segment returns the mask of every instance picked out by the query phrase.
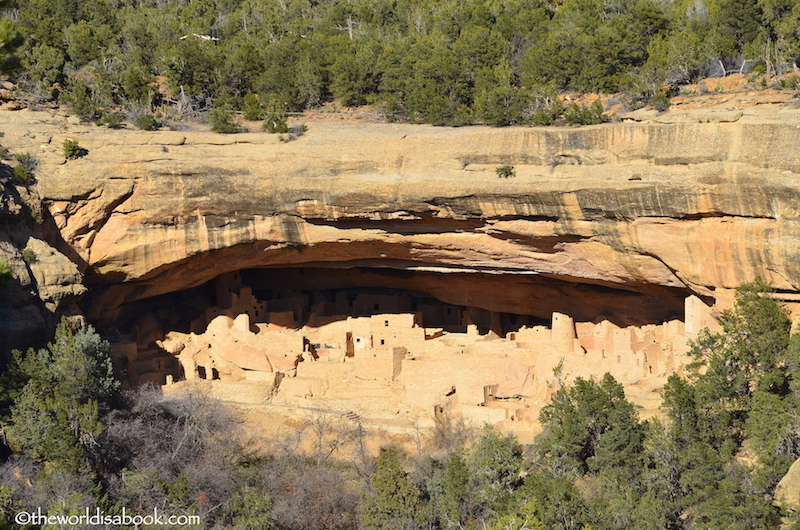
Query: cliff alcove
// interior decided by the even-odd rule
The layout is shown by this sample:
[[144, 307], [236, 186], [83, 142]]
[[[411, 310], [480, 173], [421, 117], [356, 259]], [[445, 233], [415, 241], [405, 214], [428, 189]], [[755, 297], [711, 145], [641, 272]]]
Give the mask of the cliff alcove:
[[[667, 113], [650, 122], [627, 122], [574, 129], [477, 127], [449, 129], [401, 124], [313, 124], [306, 135], [289, 144], [260, 133], [229, 135], [184, 132], [100, 131], [37, 112], [6, 116], [8, 148], [39, 152], [38, 189], [61, 236], [63, 254], [74, 258], [90, 291], [80, 304], [88, 320], [115, 337], [118, 368], [132, 384], [218, 378], [232, 400], [348, 407], [368, 395], [382, 415], [423, 417], [444, 406], [490, 423], [530, 420], [551, 391], [547, 380], [562, 357], [569, 375], [595, 376], [609, 370], [633, 393], [642, 388], [640, 402], [653, 401], [666, 375], [684, 367], [687, 341], [731, 300], [731, 289], [760, 275], [789, 298], [800, 293], [798, 154], [800, 112], [781, 108], [781, 112]], [[68, 134], [89, 151], [86, 157], [65, 162], [57, 148]], [[513, 165], [515, 177], [498, 179], [495, 169]], [[518, 400], [504, 407], [498, 397]]]
[[704, 325], [714, 325], [711, 310], [702, 300], [679, 289], [642, 293], [600, 286], [581, 285], [550, 278], [515, 278], [511, 275], [398, 270], [369, 267], [312, 267], [249, 268], [227, 272], [200, 286], [133, 302], [120, 308], [118, 328], [104, 330], [112, 340], [117, 371], [125, 386], [134, 387], [147, 383], [167, 386], [204, 382], [234, 401], [264, 407], [289, 407], [296, 412], [313, 406], [372, 419], [379, 428], [409, 428], [446, 411], [479, 422], [510, 422], [508, 429], [534, 430], [537, 411], [555, 388], [548, 381], [557, 365], [575, 375], [587, 376], [606, 371], [642, 389], [641, 403], [652, 403], [658, 396], [652, 393], [666, 376], [686, 364], [686, 339]]
[[[270, 312], [292, 311], [298, 327], [309, 323], [312, 316], [344, 319], [388, 313], [420, 314], [420, 326], [441, 327], [453, 332], [465, 332], [466, 321], [476, 324], [483, 335], [492, 330], [502, 337], [525, 326], [547, 324], [554, 312], [566, 314], [579, 321], [610, 321], [619, 326], [658, 324], [675, 319], [683, 319], [684, 299], [692, 293], [686, 289], [641, 286], [639, 291], [596, 285], [575, 283], [539, 275], [511, 275], [468, 272], [435, 272], [373, 267], [329, 266], [246, 269], [225, 274], [235, 274], [260, 302], [266, 303]], [[219, 277], [198, 287], [161, 295], [122, 306], [114, 326], [129, 334], [137, 319], [148, 313], [160, 314], [164, 327], [184, 332], [191, 330], [191, 322], [207, 309], [228, 304], [214, 287]], [[253, 314], [257, 318], [267, 322], [265, 315]]]

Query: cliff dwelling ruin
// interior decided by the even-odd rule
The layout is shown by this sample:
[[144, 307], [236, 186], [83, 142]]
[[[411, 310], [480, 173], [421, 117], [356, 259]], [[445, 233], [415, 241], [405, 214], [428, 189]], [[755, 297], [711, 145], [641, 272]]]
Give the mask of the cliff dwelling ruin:
[[[437, 411], [497, 424], [510, 433], [534, 429], [539, 410], [559, 384], [552, 369], [561, 364], [563, 378], [598, 377], [609, 370], [645, 415], [657, 410], [665, 377], [685, 367], [687, 341], [732, 301], [733, 288], [760, 276], [799, 306], [797, 149], [800, 132], [794, 118], [763, 125], [744, 120], [721, 127], [687, 114], [674, 123], [623, 123], [593, 128], [443, 129], [400, 124], [363, 126], [357, 138], [325, 123], [316, 124], [312, 143], [282, 143], [266, 134], [226, 137], [202, 133], [121, 131], [111, 140], [88, 127], [79, 134], [92, 155], [66, 165], [55, 148], [66, 133], [42, 120], [35, 136], [17, 135], [13, 148], [43, 153], [37, 184], [63, 244], [60, 249], [84, 276], [86, 293], [78, 311], [113, 340], [117, 372], [129, 387], [150, 382], [176, 390], [194, 379], [234, 403], [283, 408], [290, 414], [308, 407], [354, 412], [384, 425], [431, 421]], [[34, 262], [42, 299], [67, 311], [80, 288]], [[496, 167], [514, 165], [516, 177], [498, 180]], [[7, 312], [23, 330], [27, 312]], [[20, 271], [27, 271], [24, 260], [15, 255]], [[37, 138], [55, 138], [46, 148]]]
[[[124, 385], [132, 388], [143, 384], [170, 385], [190, 380], [237, 386], [237, 398], [267, 406], [317, 406], [345, 411], [354, 410], [381, 423], [390, 419], [429, 420], [444, 410], [477, 422], [503, 423], [506, 429], [522, 431], [536, 427], [539, 410], [556, 388], [553, 370], [561, 364], [564, 375], [590, 377], [607, 371], [632, 388], [642, 387], [641, 402], [661, 400], [657, 392], [668, 375], [687, 365], [687, 340], [703, 327], [715, 325], [711, 307], [697, 297], [673, 288], [656, 294], [580, 284], [536, 276], [514, 278], [468, 273], [414, 272], [388, 269], [298, 267], [228, 271], [199, 287], [140, 301], [124, 309], [114, 336], [115, 366]], [[522, 298], [529, 300], [525, 313], [519, 311]], [[496, 284], [494, 293], [485, 287]]]

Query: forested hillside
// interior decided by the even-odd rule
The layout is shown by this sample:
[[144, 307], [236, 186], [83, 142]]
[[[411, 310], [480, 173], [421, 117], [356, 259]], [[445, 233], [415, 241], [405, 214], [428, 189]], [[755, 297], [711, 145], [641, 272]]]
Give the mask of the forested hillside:
[[721, 333], [703, 332], [691, 349], [698, 361], [686, 377], [672, 375], [663, 391], [662, 420], [641, 421], [634, 405], [626, 399], [623, 387], [610, 374], [594, 379], [573, 378], [556, 369], [556, 391], [539, 416], [545, 431], [527, 448], [487, 425], [480, 430], [444, 413], [433, 431], [407, 441], [405, 453], [399, 446], [384, 446], [377, 457], [368, 449], [367, 430], [362, 420], [318, 410], [272, 438], [250, 439], [236, 413], [208, 397], [198, 385], [170, 398], [152, 387], [121, 395], [111, 373], [110, 348], [90, 327], [74, 333], [64, 321], [46, 349], [15, 352], [15, 360], [0, 378], [1, 399], [9, 405], [3, 424], [6, 459], [0, 466], [0, 528], [23, 527], [30, 513], [69, 516], [97, 508], [111, 518], [126, 512], [146, 516], [154, 510], [178, 517], [199, 516], [199, 524], [158, 527], [304, 530], [349, 529], [635, 530], [769, 529], [800, 528], [800, 516], [783, 505], [774, 488], [800, 454], [800, 334], [790, 335], [790, 319], [760, 280], [739, 289], [734, 310], [723, 313]]
[[20, 91], [31, 101], [68, 103], [85, 119], [97, 119], [103, 111], [148, 112], [167, 99], [181, 105], [181, 112], [219, 107], [242, 109], [245, 96], [250, 92], [250, 117], [264, 110], [295, 111], [314, 107], [335, 97], [345, 106], [376, 104], [388, 118], [441, 124], [488, 123], [496, 125], [519, 123], [549, 124], [561, 110], [553, 108], [556, 91], [626, 92], [632, 100], [644, 101], [665, 88], [701, 75], [719, 75], [739, 68], [773, 71], [793, 67], [800, 50], [800, 3], [780, 0], [383, 0], [20, 0], [8, 3], [4, 10], [27, 40], [21, 52]]

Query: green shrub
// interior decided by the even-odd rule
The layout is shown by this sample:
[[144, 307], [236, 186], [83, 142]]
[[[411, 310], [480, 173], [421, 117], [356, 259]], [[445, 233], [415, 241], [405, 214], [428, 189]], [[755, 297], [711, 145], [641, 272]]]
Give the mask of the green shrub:
[[117, 399], [119, 383], [114, 379], [110, 345], [89, 326], [74, 332], [65, 318], [61, 319], [54, 338], [45, 349], [37, 351], [32, 348], [25, 354], [20, 353], [14, 356], [24, 374], [29, 378], [22, 392], [11, 407], [13, 428], [6, 430], [9, 444], [35, 458], [47, 462], [55, 468], [71, 473], [88, 468], [89, 446], [82, 439], [99, 435], [102, 430], [101, 417]]
[[264, 115], [264, 110], [260, 102], [258, 95], [251, 92], [249, 92], [244, 96], [243, 105], [244, 119], [250, 121], [254, 121], [262, 119]]
[[272, 134], [283, 134], [289, 132], [289, 128], [286, 121], [287, 119], [287, 113], [284, 106], [276, 102], [271, 102], [265, 114], [262, 126], [262, 130]]
[[108, 128], [114, 129], [118, 129], [122, 127], [123, 123], [123, 119], [121, 115], [113, 112], [108, 112], [110, 113], [105, 113], [94, 123], [99, 126], [104, 126]]
[[213, 108], [222, 108], [237, 111], [243, 110], [243, 97], [222, 93], [213, 98]]
[[35, 263], [39, 260], [36, 254], [32, 249], [26, 248], [21, 251], [21, 256], [23, 260], [26, 264], [30, 264]]
[[563, 113], [564, 120], [570, 125], [577, 126], [599, 124], [608, 121], [608, 117], [604, 112], [603, 106], [599, 101], [595, 101], [592, 105], [581, 107], [574, 103], [569, 106]]
[[604, 112], [603, 104], [598, 100], [588, 106], [580, 106], [574, 103], [567, 107], [558, 99], [554, 90], [550, 86], [535, 87], [532, 98], [533, 106], [527, 110], [528, 118], [526, 122], [532, 125], [543, 126], [567, 124], [577, 126], [603, 123], [610, 119]]
[[754, 83], [757, 81], [761, 74], [756, 72], [750, 71], [752, 72], [747, 75], [746, 79], [748, 83]]
[[650, 105], [654, 107], [657, 111], [662, 112], [667, 110], [671, 104], [669, 97], [663, 92], [660, 92], [653, 95], [650, 100]]
[[299, 125], [294, 125], [290, 127], [287, 127], [286, 134], [279, 134], [278, 139], [282, 142], [287, 143], [297, 139], [298, 137], [303, 135], [309, 128], [304, 124]]
[[38, 164], [37, 160], [34, 156], [27, 152], [23, 153], [17, 153], [12, 157], [17, 161], [17, 165], [13, 169], [13, 175], [16, 180], [21, 183], [26, 183], [32, 180], [34, 175], [33, 172]]
[[65, 158], [70, 159], [75, 159], [85, 155], [87, 151], [81, 147], [77, 141], [72, 139], [65, 139], [62, 145], [63, 149], [63, 154]]
[[99, 112], [91, 96], [87, 87], [82, 85], [77, 81], [63, 98], [70, 110], [84, 122], [92, 122], [99, 116]]
[[134, 124], [138, 129], [149, 131], [153, 131], [159, 129], [162, 125], [156, 118], [153, 114], [142, 114], [135, 119]]
[[532, 113], [528, 121], [533, 125], [544, 126], [554, 125], [564, 111], [564, 108], [558, 100], [554, 104], [538, 108]]
[[523, 119], [523, 111], [529, 104], [530, 97], [526, 91], [506, 86], [500, 86], [482, 92], [476, 101], [476, 111], [480, 120], [485, 124], [498, 127], [511, 125], [520, 123]]
[[214, 108], [208, 111], [207, 119], [213, 132], [228, 134], [239, 132], [240, 129], [239, 124], [234, 121], [235, 112], [233, 110], [226, 108]]
[[780, 83], [781, 88], [786, 89], [796, 89], [800, 84], [800, 78], [796, 75], [791, 75], [786, 78], [781, 80]]
[[394, 94], [389, 93], [383, 96], [379, 106], [380, 112], [386, 121], [390, 123], [395, 123], [408, 119], [408, 111], [404, 102], [403, 99], [398, 97]]
[[402, 456], [400, 450], [390, 447], [383, 447], [375, 463], [375, 472], [369, 477], [372, 493], [363, 495], [361, 505], [361, 521], [364, 527], [370, 530], [374, 530], [390, 528], [412, 528], [413, 523], [419, 509], [420, 501], [417, 489], [408, 474], [403, 467]]
[[32, 170], [39, 164], [36, 158], [28, 152], [24, 153], [17, 153], [13, 155], [14, 160], [27, 167], [28, 169]]
[[495, 169], [496, 174], [501, 178], [508, 178], [516, 176], [513, 166], [507, 165], [503, 165]]
[[285, 120], [270, 118], [269, 116], [264, 122], [262, 126], [262, 130], [272, 134], [278, 133], [282, 134], [288, 132], [288, 126]]
[[252, 488], [243, 489], [233, 496], [231, 504], [231, 511], [235, 518], [236, 528], [262, 528], [266, 529], [273, 528], [272, 524], [272, 515], [273, 501], [268, 493], [261, 493]]
[[12, 271], [7, 260], [0, 260], [0, 287], [4, 286], [13, 276]]
[[19, 164], [13, 167], [13, 175], [16, 181], [23, 184], [28, 183], [33, 178], [33, 174], [22, 164]]

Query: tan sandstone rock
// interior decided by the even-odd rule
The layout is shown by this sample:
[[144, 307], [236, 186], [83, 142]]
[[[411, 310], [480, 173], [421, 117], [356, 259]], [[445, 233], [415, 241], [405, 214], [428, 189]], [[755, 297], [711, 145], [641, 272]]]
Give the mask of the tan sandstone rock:
[[800, 460], [796, 460], [792, 465], [787, 473], [776, 486], [774, 496], [776, 503], [792, 511], [797, 511], [800, 507]]
[[[796, 265], [798, 190], [794, 173], [800, 166], [794, 146], [800, 138], [794, 113], [783, 123], [761, 123], [747, 111], [734, 123], [612, 124], [581, 128], [441, 128], [408, 125], [360, 124], [357, 129], [336, 123], [319, 123], [297, 141], [285, 145], [259, 133], [225, 136], [203, 133], [148, 133], [71, 127], [67, 134], [47, 125], [44, 117], [30, 113], [23, 117], [51, 135], [55, 146], [69, 133], [89, 149], [89, 156], [61, 165], [44, 163], [39, 175], [41, 190], [66, 241], [84, 258], [95, 294], [89, 306], [91, 318], [113, 322], [122, 304], [199, 284], [224, 272], [249, 267], [355, 264], [440, 273], [438, 282], [419, 277], [420, 285], [455, 303], [470, 302], [488, 310], [529, 313], [532, 299], [544, 305], [537, 314], [546, 319], [553, 310], [571, 313], [587, 308], [579, 317], [594, 317], [601, 312], [588, 288], [583, 302], [562, 308], [551, 301], [576, 297], [575, 285], [616, 287], [633, 314], [656, 304], [635, 305], [642, 295], [667, 299], [672, 289], [709, 296], [760, 275], [784, 291], [797, 291], [800, 279]], [[489, 168], [513, 164], [517, 176], [499, 180], [493, 171], [471, 171], [476, 167]]]

